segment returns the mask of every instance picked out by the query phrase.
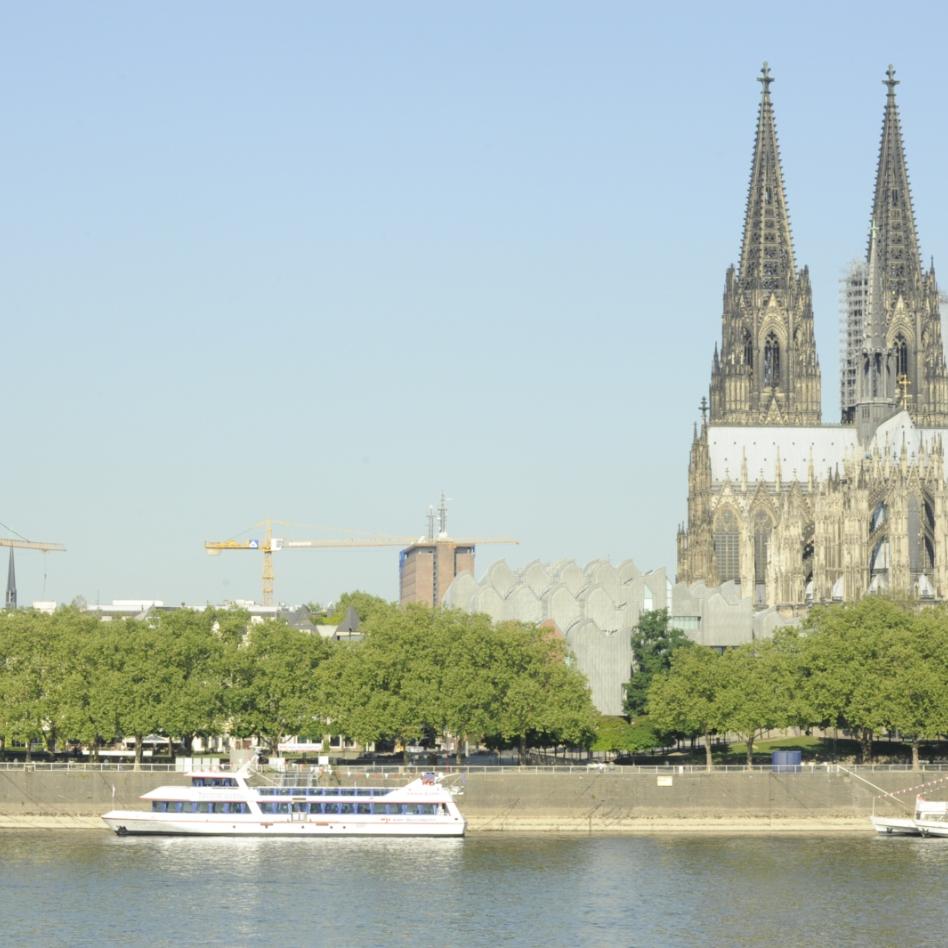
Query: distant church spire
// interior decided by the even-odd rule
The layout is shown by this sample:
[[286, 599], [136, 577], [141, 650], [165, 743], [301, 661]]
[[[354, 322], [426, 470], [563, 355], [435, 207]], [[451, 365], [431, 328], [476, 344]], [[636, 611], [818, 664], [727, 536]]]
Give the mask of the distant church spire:
[[774, 288], [785, 283], [795, 270], [794, 253], [770, 89], [773, 79], [768, 64], [764, 62], [758, 80], [761, 84], [761, 95], [745, 218], [739, 277], [743, 284], [755, 284], [763, 288]]
[[17, 596], [14, 557], [14, 551], [11, 546], [9, 553], [8, 570], [8, 577], [6, 593], [6, 608], [14, 611], [17, 607]]
[[[895, 70], [890, 64], [883, 83], [888, 88], [880, 146], [873, 204], [870, 243], [874, 240], [885, 293], [890, 306], [900, 294], [904, 296], [921, 282], [921, 263], [908, 173], [896, 99], [895, 88], [899, 81], [895, 79]], [[867, 257], [873, 252], [871, 246]]]

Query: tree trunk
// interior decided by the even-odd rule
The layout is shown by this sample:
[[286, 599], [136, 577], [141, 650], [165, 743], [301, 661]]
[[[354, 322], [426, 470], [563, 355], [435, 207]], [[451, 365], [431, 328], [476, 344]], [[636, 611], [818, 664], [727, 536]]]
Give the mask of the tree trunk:
[[135, 735], [135, 745], [134, 770], [140, 770], [142, 762], [143, 742], [144, 735]]
[[872, 741], [873, 733], [871, 729], [863, 728], [860, 731], [860, 748], [861, 764], [872, 764]]
[[519, 739], [518, 748], [518, 755], [519, 763], [521, 766], [525, 763], [526, 757], [526, 735], [521, 735]]
[[456, 739], [456, 763], [459, 768], [462, 764], [463, 758], [463, 748], [466, 741], [467, 740], [466, 735], [458, 735]]
[[755, 739], [755, 735], [749, 735], [746, 741], [746, 756], [747, 754], [746, 762], [749, 770], [753, 768], [753, 747]]
[[713, 770], [713, 763], [711, 737], [711, 733], [706, 733], [704, 736], [706, 755], [706, 768], [709, 772]]
[[920, 765], [919, 744], [918, 739], [914, 738], [911, 743], [912, 759], [912, 771], [918, 771], [921, 769]]

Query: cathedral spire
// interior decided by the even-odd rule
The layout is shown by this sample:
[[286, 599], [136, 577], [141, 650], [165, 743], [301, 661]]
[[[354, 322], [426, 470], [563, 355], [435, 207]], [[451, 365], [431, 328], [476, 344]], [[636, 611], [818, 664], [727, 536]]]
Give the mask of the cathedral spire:
[[770, 90], [773, 79], [766, 61], [757, 80], [761, 83], [761, 93], [751, 174], [747, 200], [740, 268], [740, 278], [745, 287], [755, 285], [763, 289], [774, 289], [785, 284], [795, 271], [794, 254]]
[[895, 69], [890, 64], [883, 84], [887, 86], [886, 102], [880, 146], [871, 223], [877, 248], [879, 266], [883, 276], [885, 293], [888, 301], [892, 303], [901, 295], [905, 296], [921, 277], [921, 264], [907, 167], [894, 88], [900, 83], [895, 78]]

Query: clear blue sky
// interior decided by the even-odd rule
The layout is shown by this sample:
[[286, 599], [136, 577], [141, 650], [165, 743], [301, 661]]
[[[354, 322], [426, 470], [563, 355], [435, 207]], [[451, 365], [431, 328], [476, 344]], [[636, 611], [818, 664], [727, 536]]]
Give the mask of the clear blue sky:
[[[0, 8], [0, 290], [7, 461], [0, 468], [0, 521], [31, 537], [65, 542], [70, 551], [48, 557], [47, 598], [208, 600], [259, 595], [260, 556], [246, 552], [206, 558], [203, 539], [230, 537], [266, 515], [294, 522], [281, 532], [299, 539], [331, 535], [322, 525], [415, 535], [442, 487], [453, 498], [449, 527], [455, 535], [516, 535], [519, 548], [481, 547], [478, 562], [608, 558], [674, 570], [676, 526], [685, 513], [688, 448], [720, 324], [724, 271], [738, 254], [762, 63], [769, 61], [798, 261], [811, 267], [826, 420], [838, 420], [837, 280], [844, 263], [864, 251], [884, 99], [883, 70], [894, 62], [923, 254], [942, 262], [948, 289], [948, 138], [945, 114], [948, 14], [935, 4], [696, 4], [568, 3], [254, 4], [9, 3]], [[278, 598], [325, 601], [353, 587], [397, 596], [397, 550], [331, 553], [288, 552], [276, 559]], [[43, 557], [25, 552], [17, 557], [21, 603], [43, 596]]]

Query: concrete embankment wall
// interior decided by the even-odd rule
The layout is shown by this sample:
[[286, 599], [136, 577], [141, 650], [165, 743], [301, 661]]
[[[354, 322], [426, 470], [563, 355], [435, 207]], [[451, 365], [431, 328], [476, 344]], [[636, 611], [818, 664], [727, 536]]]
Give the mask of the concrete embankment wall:
[[173, 784], [186, 785], [189, 781], [185, 775], [174, 773], [87, 771], [52, 771], [39, 770], [0, 770], [0, 817], [35, 816], [97, 816], [113, 808], [137, 808], [143, 806], [139, 798], [144, 793], [158, 786]]
[[[787, 828], [863, 826], [872, 811], [900, 813], [902, 809], [860, 780], [847, 774], [808, 770], [800, 773], [744, 772], [657, 774], [475, 774], [467, 776], [462, 807], [472, 829], [527, 830], [566, 829], [587, 831], [712, 828], [746, 822], [747, 828], [766, 827], [777, 822]], [[872, 772], [866, 777], [888, 792], [905, 791], [898, 798], [912, 804], [917, 784], [938, 775]]]
[[[846, 773], [818, 769], [799, 773], [735, 772], [657, 774], [642, 772], [481, 772], [456, 774], [449, 779], [464, 788], [459, 803], [472, 831], [609, 831], [692, 830], [865, 828], [865, 818], [873, 812], [900, 813], [900, 808], [861, 780]], [[39, 825], [101, 825], [95, 817], [112, 808], [142, 808], [139, 795], [162, 784], [186, 784], [186, 776], [174, 773], [18, 771], [0, 771], [0, 826]], [[882, 772], [865, 772], [864, 777], [911, 805], [918, 785], [940, 779], [939, 773]], [[394, 773], [383, 777], [354, 769], [339, 768], [330, 783], [398, 786], [408, 778]], [[933, 795], [948, 793], [948, 773], [945, 782]]]

